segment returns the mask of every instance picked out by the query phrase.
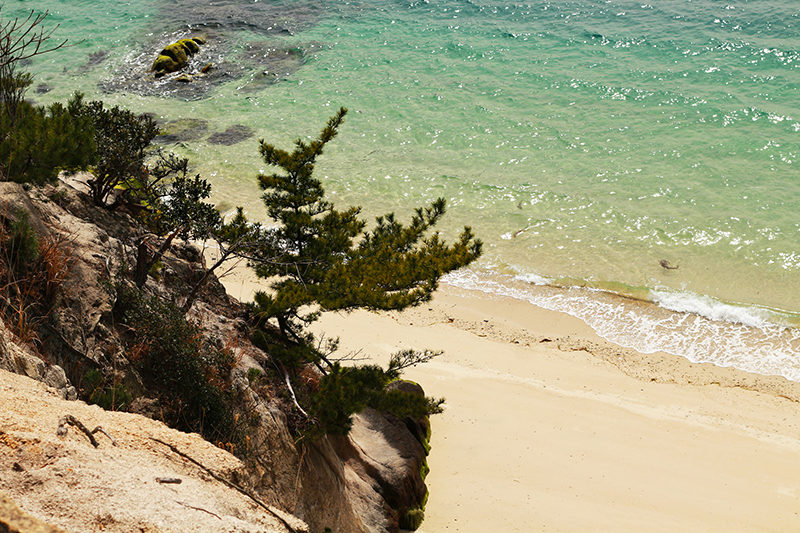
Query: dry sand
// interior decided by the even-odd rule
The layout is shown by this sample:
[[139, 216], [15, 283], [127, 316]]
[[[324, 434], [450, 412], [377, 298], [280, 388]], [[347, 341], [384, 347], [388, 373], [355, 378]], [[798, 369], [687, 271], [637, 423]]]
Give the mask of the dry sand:
[[[406, 377], [420, 383], [429, 395], [447, 398], [446, 411], [434, 418], [428, 485], [431, 493], [422, 530], [427, 533], [541, 531], [553, 532], [800, 531], [800, 402], [800, 385], [781, 378], [764, 377], [707, 365], [698, 365], [664, 353], [645, 355], [604, 342], [579, 320], [521, 302], [444, 287], [430, 304], [401, 313], [326, 314], [313, 329], [341, 338], [343, 351], [358, 351], [383, 364], [393, 352], [405, 348], [442, 350], [446, 353], [429, 363], [406, 371]], [[231, 294], [246, 301], [256, 286], [246, 272], [238, 271], [223, 280]]]

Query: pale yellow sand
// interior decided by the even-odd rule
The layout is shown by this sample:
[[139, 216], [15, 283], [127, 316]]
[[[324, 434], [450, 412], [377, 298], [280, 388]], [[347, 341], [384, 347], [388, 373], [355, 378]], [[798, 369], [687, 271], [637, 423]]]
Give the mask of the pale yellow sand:
[[[444, 287], [431, 304], [407, 312], [379, 314], [361, 311], [349, 315], [327, 314], [315, 326], [315, 331], [341, 337], [343, 351], [359, 351], [383, 364], [394, 351], [404, 348], [445, 350], [445, 354], [428, 364], [406, 371], [406, 377], [421, 383], [429, 395], [447, 397], [446, 411], [434, 418], [428, 485], [431, 493], [422, 530], [427, 533], [456, 532], [684, 532], [800, 531], [800, 403], [800, 385], [778, 378], [767, 378], [707, 365], [693, 365], [680, 358], [663, 354], [643, 355], [605, 343], [578, 319], [525, 304]], [[254, 287], [248, 274], [239, 271], [223, 280], [232, 295], [247, 300]]]

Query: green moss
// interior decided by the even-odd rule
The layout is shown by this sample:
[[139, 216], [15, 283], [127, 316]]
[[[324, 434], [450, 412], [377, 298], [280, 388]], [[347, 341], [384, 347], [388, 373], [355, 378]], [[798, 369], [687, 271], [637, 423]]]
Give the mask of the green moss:
[[194, 38], [192, 39], [182, 39], [174, 43], [168, 45], [160, 52], [151, 69], [159, 73], [166, 73], [175, 72], [183, 68], [187, 65], [189, 58], [200, 50], [200, 44], [204, 44], [205, 41], [201, 38]]
[[399, 524], [400, 528], [403, 529], [415, 531], [420, 527], [424, 519], [424, 510], [419, 508], [412, 508], [400, 519]]
[[260, 369], [253, 367], [248, 370], [247, 375], [248, 380], [251, 385], [259, 381], [263, 373]]
[[158, 72], [173, 72], [179, 70], [179, 68], [173, 58], [165, 55], [159, 55], [152, 67], [151, 70]]
[[422, 465], [420, 469], [420, 473], [423, 480], [425, 480], [427, 476], [430, 471], [430, 467], [428, 466], [427, 461], [423, 461]]
[[198, 43], [192, 39], [184, 39], [177, 42], [180, 44], [188, 51], [186, 52], [191, 55], [199, 52], [200, 48]]
[[188, 62], [188, 58], [191, 52], [191, 51], [187, 49], [185, 45], [181, 40], [165, 47], [160, 53], [159, 55], [171, 57], [178, 64], [184, 65]]

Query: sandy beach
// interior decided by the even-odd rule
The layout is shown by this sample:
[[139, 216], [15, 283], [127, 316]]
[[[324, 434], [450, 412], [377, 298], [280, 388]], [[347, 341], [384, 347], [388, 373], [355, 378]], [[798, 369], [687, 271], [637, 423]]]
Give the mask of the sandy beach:
[[[445, 413], [434, 417], [428, 483], [430, 495], [422, 531], [474, 533], [524, 531], [572, 532], [793, 531], [800, 529], [800, 426], [800, 383], [707, 365], [696, 365], [669, 353], [642, 354], [605, 342], [579, 320], [518, 301], [497, 298], [444, 286], [430, 304], [400, 313], [327, 313], [314, 326], [314, 331], [341, 338], [342, 354], [353, 352], [383, 364], [393, 352], [405, 348], [442, 350], [446, 353], [427, 364], [407, 370], [404, 377], [421, 383], [428, 395], [447, 398]], [[247, 300], [257, 286], [246, 271], [238, 270], [222, 279], [232, 296]]]

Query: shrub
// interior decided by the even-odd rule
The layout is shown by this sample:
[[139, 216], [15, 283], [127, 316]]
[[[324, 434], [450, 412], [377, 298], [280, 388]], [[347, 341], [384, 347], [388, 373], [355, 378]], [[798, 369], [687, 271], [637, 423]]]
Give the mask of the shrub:
[[[319, 429], [328, 434], [346, 435], [352, 427], [352, 415], [370, 407], [382, 412], [388, 412], [401, 419], [408, 417], [415, 418], [422, 418], [442, 412], [443, 399], [437, 399], [396, 389], [386, 391], [386, 385], [399, 378], [403, 368], [427, 361], [439, 354], [435, 352], [426, 352], [420, 353], [407, 350], [393, 355], [387, 370], [375, 365], [366, 365], [346, 367], [334, 362], [329, 368], [328, 373], [319, 380], [318, 387], [310, 392], [309, 414], [316, 422]], [[316, 436], [313, 430], [308, 435]]]
[[113, 380], [109, 383], [98, 370], [89, 370], [85, 375], [83, 380], [84, 390], [89, 403], [98, 405], [104, 409], [113, 411], [120, 410], [125, 410], [130, 403], [131, 399], [131, 395], [127, 390], [124, 384], [118, 383]]
[[420, 527], [424, 519], [424, 509], [415, 508], [409, 510], [400, 518], [399, 527], [406, 530], [415, 531]]
[[138, 289], [120, 284], [117, 288], [117, 306], [115, 311], [134, 333], [127, 344], [129, 357], [141, 373], [146, 383], [169, 409], [169, 423], [181, 430], [197, 432], [212, 442], [228, 442], [234, 439], [234, 421], [227, 404], [230, 394], [230, 373], [235, 361], [231, 353], [215, 346], [206, 339], [200, 326], [186, 319], [180, 309], [171, 302], [145, 294]]
[[146, 160], [149, 155], [148, 149], [152, 141], [158, 134], [158, 128], [154, 119], [146, 115], [137, 115], [130, 111], [121, 109], [117, 106], [109, 109], [105, 108], [102, 101], [94, 101], [84, 104], [81, 98], [79, 114], [89, 120], [93, 127], [96, 156], [93, 177], [89, 182], [93, 199], [96, 205], [105, 206], [109, 195], [115, 188], [122, 186], [129, 188], [136, 188], [136, 184], [145, 182], [147, 178]]
[[39, 185], [55, 181], [60, 170], [72, 171], [84, 170], [95, 161], [95, 145], [91, 120], [78, 113], [81, 103], [81, 95], [75, 95], [65, 108], [61, 103], [56, 103], [46, 108], [41, 106], [35, 107], [26, 102], [19, 103], [16, 107], [15, 118], [5, 113], [0, 113], [0, 131], [8, 132], [0, 138], [0, 173], [8, 180], [23, 183], [31, 183]]

